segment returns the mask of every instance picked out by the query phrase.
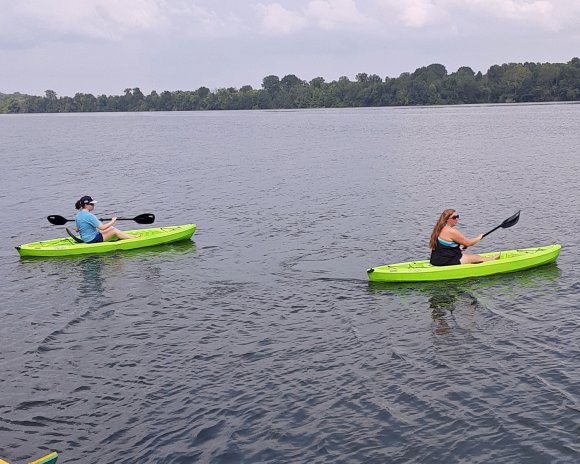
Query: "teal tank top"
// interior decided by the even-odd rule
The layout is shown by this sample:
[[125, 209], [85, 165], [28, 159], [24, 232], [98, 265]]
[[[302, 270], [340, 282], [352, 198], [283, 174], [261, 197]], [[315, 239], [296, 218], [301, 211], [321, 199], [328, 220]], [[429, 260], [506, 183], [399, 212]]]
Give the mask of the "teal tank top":
[[459, 247], [459, 244], [453, 241], [448, 241], [444, 240], [439, 237], [437, 239], [440, 244], [444, 246], [451, 247]]

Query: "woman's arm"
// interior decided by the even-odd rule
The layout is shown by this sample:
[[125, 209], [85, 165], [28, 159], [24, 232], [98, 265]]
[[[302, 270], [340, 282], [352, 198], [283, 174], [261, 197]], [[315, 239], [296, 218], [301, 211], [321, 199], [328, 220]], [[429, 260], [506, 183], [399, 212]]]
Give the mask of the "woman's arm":
[[467, 238], [456, 229], [451, 229], [450, 234], [452, 239], [457, 243], [466, 247], [470, 247], [478, 243], [483, 238], [483, 234], [481, 234], [476, 237], [471, 239]]
[[110, 222], [103, 224], [104, 223], [100, 223], [97, 228], [101, 231], [105, 231], [113, 226], [117, 219], [117, 217], [113, 217]]

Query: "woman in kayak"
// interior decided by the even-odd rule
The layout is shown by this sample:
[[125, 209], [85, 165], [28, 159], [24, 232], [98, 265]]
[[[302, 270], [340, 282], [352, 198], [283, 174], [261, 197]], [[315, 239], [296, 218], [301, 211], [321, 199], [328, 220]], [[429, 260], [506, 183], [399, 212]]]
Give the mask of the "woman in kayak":
[[441, 215], [434, 228], [430, 240], [429, 245], [432, 251], [430, 261], [433, 266], [442, 266], [464, 264], [473, 264], [498, 259], [500, 255], [492, 257], [483, 257], [479, 255], [466, 253], [461, 250], [460, 246], [469, 247], [474, 245], [481, 241], [483, 233], [472, 239], [467, 238], [455, 228], [458, 222], [459, 216], [454, 209], [446, 209]]
[[135, 238], [137, 237], [121, 231], [113, 226], [116, 221], [116, 217], [114, 217], [107, 223], [103, 224], [99, 220], [92, 212], [96, 202], [89, 196], [82, 196], [75, 204], [75, 208], [80, 211], [75, 216], [77, 232], [79, 230], [82, 240], [86, 243], [97, 243], [109, 240], [110, 238], [115, 237], [121, 240]]

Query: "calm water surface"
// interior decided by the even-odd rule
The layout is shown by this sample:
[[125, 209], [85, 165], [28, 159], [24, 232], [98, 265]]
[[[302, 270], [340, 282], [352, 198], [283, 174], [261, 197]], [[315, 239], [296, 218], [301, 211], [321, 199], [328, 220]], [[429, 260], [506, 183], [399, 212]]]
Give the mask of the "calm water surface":
[[[0, 208], [3, 217], [0, 247], [0, 385], [0, 457], [19, 463], [56, 449], [63, 463], [382, 463], [435, 462], [458, 463], [563, 463], [580, 461], [580, 269], [578, 265], [580, 104], [293, 111], [0, 116]], [[557, 243], [564, 245], [557, 264], [516, 274], [455, 283], [386, 286], [368, 284], [365, 271], [369, 266], [426, 258], [428, 236], [439, 213], [448, 206], [460, 212], [460, 229], [470, 237], [491, 229], [521, 208], [522, 216], [515, 228], [496, 231], [472, 250], [481, 252]], [[109, 255], [56, 259], [19, 259], [14, 245], [65, 234], [44, 219], [49, 213], [73, 217], [74, 201], [86, 193], [99, 200], [96, 213], [129, 217], [148, 212], [156, 213], [159, 226], [195, 222], [199, 227], [191, 242]]]

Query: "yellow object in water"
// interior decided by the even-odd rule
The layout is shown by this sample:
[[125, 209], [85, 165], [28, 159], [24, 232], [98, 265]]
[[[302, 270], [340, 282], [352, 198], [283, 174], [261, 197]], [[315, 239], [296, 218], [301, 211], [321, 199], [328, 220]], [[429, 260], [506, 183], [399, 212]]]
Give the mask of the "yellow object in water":
[[[41, 458], [31, 462], [28, 464], [56, 464], [58, 456], [57, 452], [53, 452]], [[0, 460], [0, 464], [9, 464], [8, 462], [1, 459]]]

